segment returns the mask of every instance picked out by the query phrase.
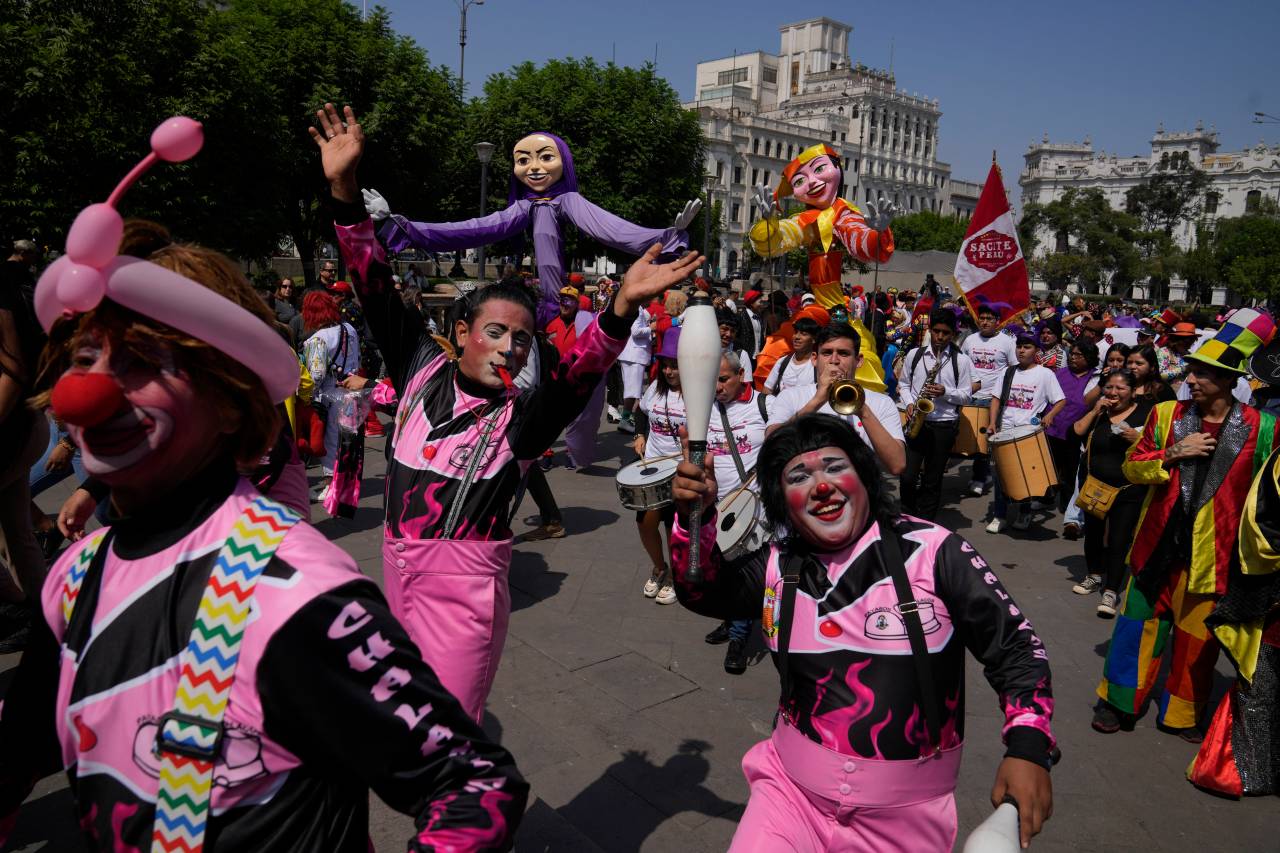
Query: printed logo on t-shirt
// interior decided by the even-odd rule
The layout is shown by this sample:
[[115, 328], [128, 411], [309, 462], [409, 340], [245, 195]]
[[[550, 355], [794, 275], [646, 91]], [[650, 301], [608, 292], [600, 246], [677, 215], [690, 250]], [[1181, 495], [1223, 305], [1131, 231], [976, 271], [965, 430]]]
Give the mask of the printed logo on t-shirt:
[[1026, 386], [1015, 384], [1011, 385], [1007, 405], [1010, 408], [1025, 410], [1032, 410], [1039, 385]]

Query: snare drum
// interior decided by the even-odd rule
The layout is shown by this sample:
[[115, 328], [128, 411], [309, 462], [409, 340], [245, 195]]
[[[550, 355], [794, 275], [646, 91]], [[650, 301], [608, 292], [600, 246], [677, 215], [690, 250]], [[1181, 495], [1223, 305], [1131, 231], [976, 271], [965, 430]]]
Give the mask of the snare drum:
[[624, 467], [618, 472], [616, 479], [617, 490], [622, 504], [627, 509], [641, 511], [659, 509], [673, 502], [672, 486], [679, 460], [675, 457], [639, 460]]
[[1029, 424], [1005, 429], [989, 438], [993, 462], [1003, 491], [1012, 502], [1045, 495], [1051, 487], [1058, 484], [1057, 474], [1051, 457], [1046, 435], [1041, 426]]
[[958, 430], [956, 439], [952, 449], [953, 453], [964, 456], [979, 454], [985, 455], [989, 452], [987, 430], [990, 420], [989, 400], [987, 403], [977, 402], [959, 407]]
[[736, 491], [718, 504], [716, 541], [724, 559], [732, 560], [756, 550], [766, 542], [767, 536], [759, 519], [760, 506], [759, 499], [751, 490], [744, 488]]

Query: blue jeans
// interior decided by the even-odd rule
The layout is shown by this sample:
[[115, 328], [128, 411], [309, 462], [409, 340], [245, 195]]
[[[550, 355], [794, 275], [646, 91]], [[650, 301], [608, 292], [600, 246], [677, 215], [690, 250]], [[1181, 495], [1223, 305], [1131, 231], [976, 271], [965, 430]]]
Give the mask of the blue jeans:
[[67, 437], [67, 432], [58, 430], [53, 421], [49, 418], [49, 440], [43, 455], [31, 468], [29, 474], [29, 485], [31, 497], [33, 498], [75, 473], [78, 482], [83, 482], [87, 477], [82, 464], [80, 451], [77, 449], [73, 454], [70, 468], [56, 471], [47, 471], [45, 466], [59, 440]]
[[740, 640], [744, 641], [747, 639], [755, 620], [736, 620], [729, 622], [729, 632], [730, 640]]

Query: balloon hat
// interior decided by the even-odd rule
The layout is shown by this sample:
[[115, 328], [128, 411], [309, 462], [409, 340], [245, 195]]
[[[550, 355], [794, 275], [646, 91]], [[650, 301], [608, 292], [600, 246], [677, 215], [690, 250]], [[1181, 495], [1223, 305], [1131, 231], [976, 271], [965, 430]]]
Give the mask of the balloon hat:
[[92, 311], [106, 297], [124, 307], [172, 327], [217, 348], [255, 373], [261, 380], [273, 402], [282, 402], [295, 391], [298, 380], [297, 360], [287, 342], [251, 312], [185, 276], [148, 261], [117, 254], [125, 224], [116, 206], [130, 187], [158, 161], [183, 162], [193, 157], [203, 147], [203, 126], [193, 119], [177, 116], [162, 122], [151, 135], [151, 152], [126, 175], [104, 203], [91, 204], [79, 213], [67, 236], [66, 254], [49, 266], [39, 279], [35, 294], [36, 315], [46, 332], [60, 319]]

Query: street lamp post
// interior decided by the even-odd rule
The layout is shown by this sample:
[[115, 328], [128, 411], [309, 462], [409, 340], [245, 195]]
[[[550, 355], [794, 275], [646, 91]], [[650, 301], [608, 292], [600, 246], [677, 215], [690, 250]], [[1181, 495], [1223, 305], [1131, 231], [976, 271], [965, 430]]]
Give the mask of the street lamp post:
[[712, 267], [713, 263], [710, 241], [710, 219], [712, 208], [711, 186], [715, 175], [707, 172], [704, 176], [704, 184], [706, 199], [703, 209], [704, 227], [703, 253], [706, 257], [708, 268]]
[[[479, 215], [483, 218], [487, 211], [487, 179], [488, 167], [496, 147], [493, 143], [485, 142], [480, 142], [475, 144], [476, 153], [481, 166], [481, 173]], [[477, 250], [478, 272], [478, 279], [483, 282], [485, 275], [485, 246], [481, 245]]]
[[486, 0], [455, 0], [460, 10], [460, 28], [459, 35], [460, 55], [459, 70], [460, 96], [465, 98], [465, 49], [467, 32], [466, 21], [468, 8], [473, 5], [482, 5]]

